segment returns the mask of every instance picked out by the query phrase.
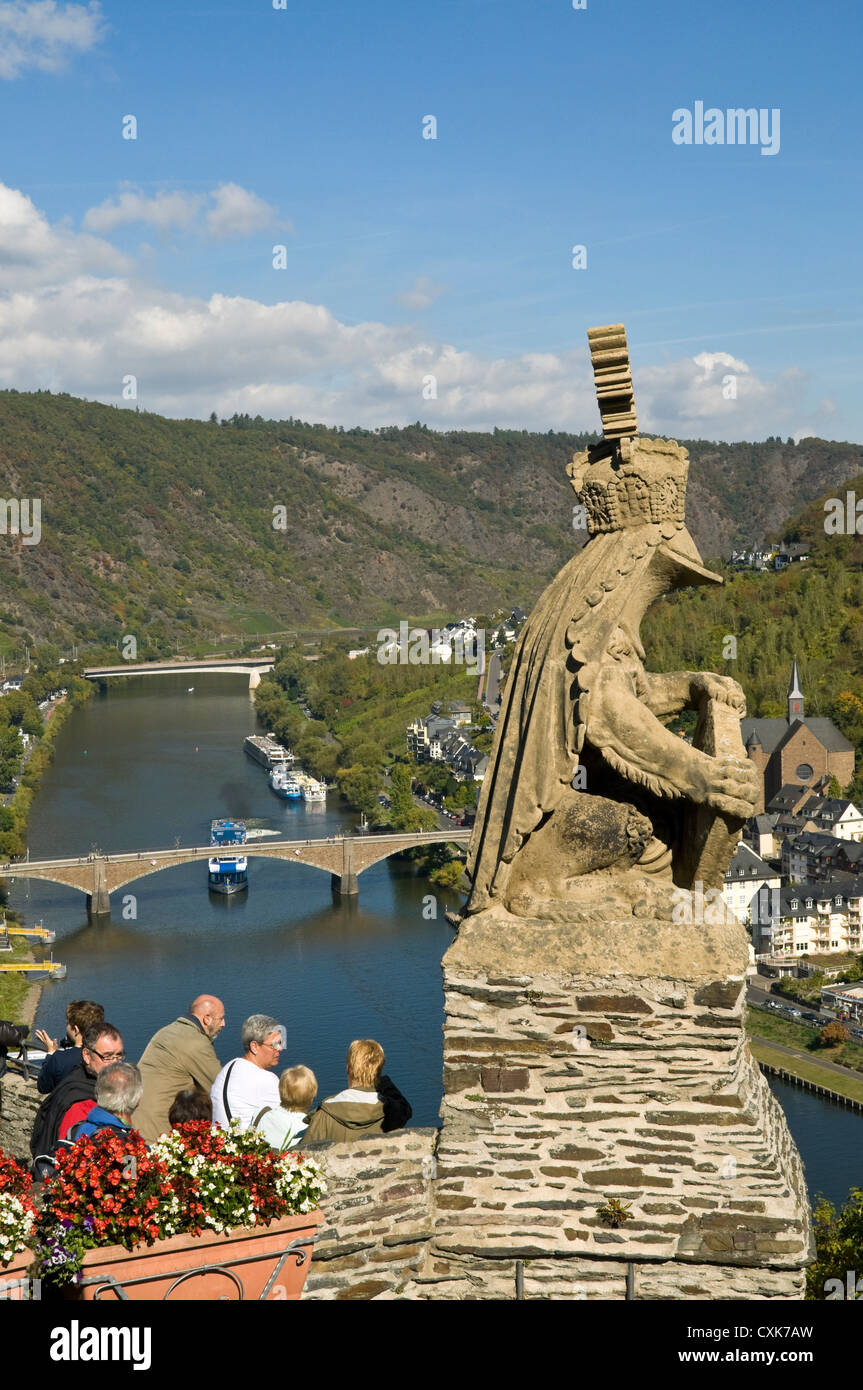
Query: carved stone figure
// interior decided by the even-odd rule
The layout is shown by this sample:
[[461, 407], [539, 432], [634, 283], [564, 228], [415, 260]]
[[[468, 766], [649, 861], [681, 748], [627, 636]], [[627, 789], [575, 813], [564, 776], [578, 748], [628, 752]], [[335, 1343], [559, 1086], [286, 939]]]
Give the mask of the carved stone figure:
[[[745, 754], [738, 731], [746, 700], [733, 679], [705, 672], [649, 673], [639, 633], [641, 619], [653, 600], [682, 587], [723, 582], [704, 565], [683, 521], [688, 452], [675, 442], [632, 437], [637, 427], [624, 330], [618, 325], [589, 331], [604, 433], [601, 443], [573, 457], [567, 472], [586, 513], [590, 539], [544, 592], [522, 631], [505, 685], [500, 717], [468, 856], [472, 889], [466, 911], [471, 915], [493, 905], [514, 915], [556, 921], [572, 919], [573, 904], [602, 900], [608, 910], [621, 906], [642, 916], [669, 917], [670, 885], [719, 887], [742, 824], [758, 802], [758, 773]], [[665, 727], [684, 708], [700, 712], [692, 745]]]

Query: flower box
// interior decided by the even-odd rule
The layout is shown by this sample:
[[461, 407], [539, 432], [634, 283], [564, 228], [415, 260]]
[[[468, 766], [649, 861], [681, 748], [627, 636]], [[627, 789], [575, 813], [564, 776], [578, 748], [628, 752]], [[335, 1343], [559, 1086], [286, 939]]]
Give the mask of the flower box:
[[28, 1301], [31, 1296], [31, 1282], [28, 1269], [35, 1259], [34, 1251], [25, 1249], [13, 1256], [12, 1261], [5, 1265], [0, 1262], [0, 1299], [7, 1301]]
[[79, 1283], [66, 1286], [65, 1298], [97, 1301], [127, 1299], [133, 1301], [295, 1301], [300, 1298], [311, 1260], [314, 1239], [324, 1216], [319, 1208], [310, 1213], [284, 1217], [265, 1227], [237, 1229], [229, 1235], [207, 1230], [200, 1235], [181, 1234], [161, 1239], [151, 1246], [142, 1244], [129, 1250], [117, 1244], [89, 1251], [84, 1256]]
[[0, 1298], [11, 1301], [25, 1301], [33, 1297], [27, 1268], [34, 1262], [35, 1255], [30, 1246], [35, 1234], [36, 1212], [32, 1197], [32, 1178], [24, 1166], [14, 1158], [0, 1151]]

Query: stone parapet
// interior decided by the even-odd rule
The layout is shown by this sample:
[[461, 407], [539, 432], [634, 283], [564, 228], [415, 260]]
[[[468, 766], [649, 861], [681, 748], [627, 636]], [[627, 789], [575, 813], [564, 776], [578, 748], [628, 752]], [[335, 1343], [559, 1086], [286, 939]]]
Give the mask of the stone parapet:
[[[436, 1188], [435, 1235], [420, 1283], [405, 1292], [414, 1297], [515, 1297], [515, 1261], [523, 1261], [524, 1297], [647, 1298], [801, 1298], [804, 1266], [813, 1257], [803, 1168], [782, 1113], [752, 1058], [742, 1030], [743, 977], [726, 968], [710, 978], [710, 943], [701, 942], [690, 958], [698, 960], [688, 979], [640, 974], [629, 959], [625, 972], [564, 970], [567, 932], [522, 922], [515, 970], [485, 959], [493, 937], [488, 919], [472, 939], [470, 918], [445, 959], [444, 1095]], [[581, 927], [584, 950], [595, 953], [600, 942]], [[555, 965], [538, 973], [524, 969], [530, 958]]]
[[432, 1233], [433, 1190], [437, 1130], [417, 1128], [357, 1140], [349, 1144], [322, 1143], [306, 1146], [304, 1151], [324, 1167], [329, 1191], [322, 1205], [327, 1219], [320, 1229], [303, 1298], [309, 1300], [366, 1300], [401, 1296], [405, 1285], [422, 1269]]

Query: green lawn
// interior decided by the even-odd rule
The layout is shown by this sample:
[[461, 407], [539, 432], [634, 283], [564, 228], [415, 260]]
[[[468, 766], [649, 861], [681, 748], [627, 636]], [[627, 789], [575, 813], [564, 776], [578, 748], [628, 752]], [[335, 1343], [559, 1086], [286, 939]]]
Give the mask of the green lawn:
[[847, 1077], [824, 1069], [814, 1060], [793, 1058], [777, 1051], [768, 1044], [756, 1038], [751, 1041], [752, 1052], [757, 1060], [778, 1068], [857, 1101], [863, 1102], [863, 1079], [858, 1079], [850, 1072]]
[[251, 636], [258, 635], [262, 636], [285, 631], [287, 627], [286, 620], [282, 617], [276, 617], [264, 611], [246, 611], [234, 609], [231, 616], [239, 632]]
[[811, 1053], [816, 1057], [856, 1070], [863, 1069], [863, 1042], [851, 1041], [834, 1048], [822, 1049], [816, 1047], [819, 1030], [813, 1027], [795, 1022], [765, 1011], [749, 1008], [746, 1012], [746, 1030], [751, 1035]]
[[[13, 1022], [20, 1022], [19, 1012], [29, 989], [30, 983], [27, 976], [22, 973], [8, 973], [3, 970], [0, 974], [0, 1019]], [[26, 940], [14, 939], [13, 949], [11, 953], [0, 953], [0, 963], [10, 964], [16, 960], [25, 960], [29, 954], [29, 948]]]

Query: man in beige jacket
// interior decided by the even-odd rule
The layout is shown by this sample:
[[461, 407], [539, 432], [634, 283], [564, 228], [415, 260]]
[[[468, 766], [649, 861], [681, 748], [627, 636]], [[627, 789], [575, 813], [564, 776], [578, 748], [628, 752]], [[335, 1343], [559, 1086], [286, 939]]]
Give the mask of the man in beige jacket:
[[215, 997], [204, 994], [193, 1000], [187, 1015], [178, 1018], [158, 1031], [149, 1042], [138, 1064], [143, 1080], [143, 1097], [135, 1115], [135, 1126], [148, 1143], [170, 1130], [169, 1111], [178, 1091], [198, 1087], [208, 1093], [221, 1067], [212, 1043], [225, 1024], [224, 1004]]

